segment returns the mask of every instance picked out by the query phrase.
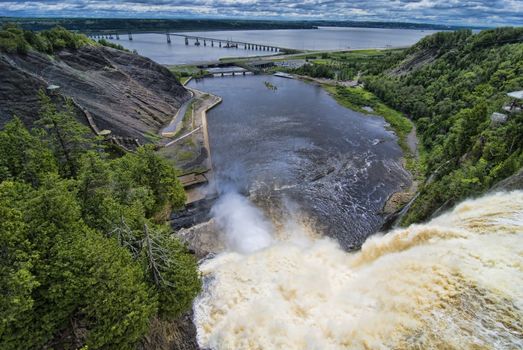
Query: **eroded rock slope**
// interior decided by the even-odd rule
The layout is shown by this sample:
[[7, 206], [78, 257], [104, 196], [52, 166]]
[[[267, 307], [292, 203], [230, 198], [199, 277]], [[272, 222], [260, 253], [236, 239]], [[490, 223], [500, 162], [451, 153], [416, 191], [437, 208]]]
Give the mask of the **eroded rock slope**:
[[25, 55], [0, 53], [0, 128], [14, 115], [18, 116], [29, 126], [38, 118], [39, 106], [37, 94], [39, 89], [52, 85], [60, 85], [60, 95], [75, 99], [78, 119], [83, 123], [88, 124], [86, 116], [82, 109], [87, 110], [98, 129], [111, 129], [112, 135], [139, 139], [141, 143], [147, 141], [146, 132], [155, 133], [171, 120], [183, 102], [190, 97], [189, 93], [166, 68], [144, 57], [127, 52], [99, 46], [86, 46], [74, 51], [63, 50], [53, 56], [32, 51]]

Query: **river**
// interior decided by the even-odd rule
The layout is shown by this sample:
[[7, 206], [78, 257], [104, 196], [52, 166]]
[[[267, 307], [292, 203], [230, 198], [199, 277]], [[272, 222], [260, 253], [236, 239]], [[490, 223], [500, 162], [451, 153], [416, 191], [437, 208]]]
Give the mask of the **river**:
[[[373, 28], [322, 27], [318, 29], [272, 30], [222, 31], [186, 32], [187, 35], [208, 37], [224, 40], [232, 40], [302, 50], [322, 50], [361, 49], [410, 46], [425, 36], [433, 33], [436, 31], [424, 30], [390, 29]], [[140, 54], [150, 58], [162, 64], [194, 64], [202, 62], [215, 61], [224, 57], [242, 57], [275, 54], [271, 52], [258, 50], [245, 50], [241, 48], [219, 48], [217, 44], [212, 48], [209, 42], [205, 47], [202, 41], [200, 46], [195, 46], [193, 40], [186, 46], [183, 37], [171, 36], [171, 44], [167, 44], [166, 35], [162, 34], [133, 34], [133, 40], [129, 41], [126, 35], [122, 35], [119, 40], [110, 40], [131, 50], [135, 50]]]
[[[385, 121], [379, 117], [364, 115], [342, 107], [321, 87], [301, 81], [270, 76], [210, 78], [192, 82], [188, 86], [223, 97], [223, 102], [208, 113], [208, 127], [213, 163], [217, 180], [221, 189], [232, 185], [240, 192], [246, 194], [267, 212], [280, 213], [280, 221], [291, 213], [297, 213], [311, 221], [314, 231], [334, 237], [347, 249], [357, 247], [383, 224], [383, 219], [380, 213], [388, 196], [410, 183], [410, 178], [401, 165], [400, 159], [402, 155], [394, 134], [387, 130]], [[265, 81], [275, 86], [276, 90], [267, 88]]]

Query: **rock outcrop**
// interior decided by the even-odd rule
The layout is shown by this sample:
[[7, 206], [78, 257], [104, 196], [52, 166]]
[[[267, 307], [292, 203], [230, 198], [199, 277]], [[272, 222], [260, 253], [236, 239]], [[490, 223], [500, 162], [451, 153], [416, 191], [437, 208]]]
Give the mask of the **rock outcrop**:
[[522, 190], [523, 188], [523, 168], [521, 168], [521, 169], [511, 176], [503, 180], [502, 180], [492, 187], [489, 192], [508, 191], [518, 190]]
[[171, 120], [184, 101], [190, 98], [190, 93], [183, 87], [169, 70], [147, 58], [127, 52], [100, 46], [85, 46], [75, 51], [63, 50], [52, 56], [32, 51], [24, 55], [0, 53], [0, 128], [16, 114], [29, 126], [38, 118], [39, 104], [37, 93], [39, 89], [52, 85], [60, 86], [59, 94], [73, 99], [76, 104], [78, 120], [87, 125], [86, 110], [90, 115], [97, 128], [110, 130], [113, 136], [136, 139], [143, 143], [147, 141], [146, 133], [156, 133]]

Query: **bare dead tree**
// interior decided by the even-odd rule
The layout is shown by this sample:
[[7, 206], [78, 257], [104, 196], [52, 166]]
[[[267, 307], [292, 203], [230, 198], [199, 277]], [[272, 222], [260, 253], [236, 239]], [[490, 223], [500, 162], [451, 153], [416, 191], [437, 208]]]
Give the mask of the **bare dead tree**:
[[131, 252], [133, 259], [137, 259], [140, 255], [142, 242], [136, 240], [135, 236], [131, 228], [127, 224], [123, 216], [121, 215], [120, 224], [107, 234], [110, 236], [116, 236], [118, 243], [123, 247], [127, 248]]
[[170, 268], [172, 268], [173, 260], [170, 256], [168, 249], [161, 244], [160, 235], [151, 233], [147, 225], [144, 223], [144, 234], [143, 245], [147, 258], [149, 270], [157, 287], [165, 286], [174, 287], [174, 283], [167, 280], [163, 277], [162, 272]]

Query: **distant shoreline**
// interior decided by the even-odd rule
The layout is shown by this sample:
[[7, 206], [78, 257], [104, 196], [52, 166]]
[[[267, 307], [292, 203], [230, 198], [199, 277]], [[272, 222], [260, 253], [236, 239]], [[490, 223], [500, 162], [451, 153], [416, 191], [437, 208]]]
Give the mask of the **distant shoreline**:
[[15, 22], [25, 29], [38, 31], [52, 28], [58, 25], [70, 30], [85, 33], [131, 32], [136, 33], [171, 31], [201, 31], [234, 30], [270, 30], [293, 29], [316, 29], [320, 27], [402, 29], [421, 30], [447, 30], [470, 29], [483, 29], [487, 27], [469, 26], [455, 26], [435, 24], [399, 22], [375, 22], [312, 20], [291, 21], [287, 20], [271, 20], [255, 19], [251, 20], [239, 19], [217, 19], [195, 18], [191, 19], [183, 18], [174, 19], [146, 18], [71, 18], [49, 17], [5, 17], [0, 17], [0, 24], [8, 22]]

